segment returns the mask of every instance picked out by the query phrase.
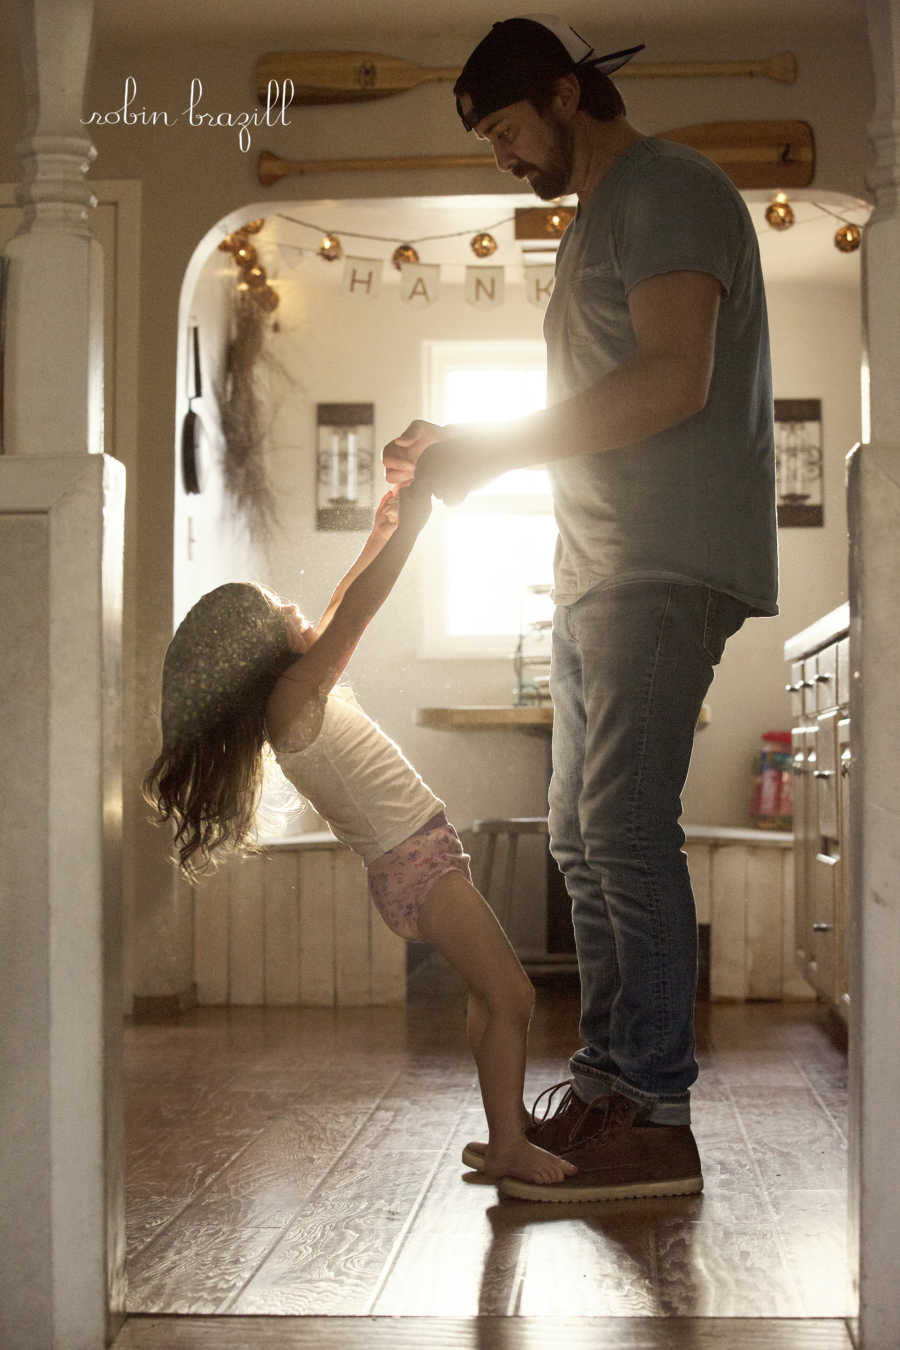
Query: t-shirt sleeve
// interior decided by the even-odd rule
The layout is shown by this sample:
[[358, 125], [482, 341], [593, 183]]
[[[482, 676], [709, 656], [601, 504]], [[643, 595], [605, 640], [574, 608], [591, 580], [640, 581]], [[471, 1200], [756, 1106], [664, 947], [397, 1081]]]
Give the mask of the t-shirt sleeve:
[[739, 212], [726, 184], [720, 182], [714, 169], [693, 161], [660, 156], [643, 168], [623, 195], [616, 216], [615, 232], [620, 271], [626, 294], [640, 282], [657, 275], [680, 270], [701, 271], [717, 278], [726, 296], [730, 291], [741, 245], [742, 233]]

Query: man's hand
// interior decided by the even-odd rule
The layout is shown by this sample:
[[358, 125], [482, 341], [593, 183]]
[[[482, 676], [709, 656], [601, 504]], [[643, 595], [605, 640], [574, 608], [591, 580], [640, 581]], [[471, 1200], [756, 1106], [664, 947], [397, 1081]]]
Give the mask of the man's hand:
[[387, 444], [384, 448], [382, 454], [386, 480], [390, 483], [405, 486], [412, 482], [415, 475], [417, 462], [425, 449], [430, 445], [441, 439], [446, 429], [423, 420], [417, 419], [412, 422], [402, 434]]
[[470, 492], [498, 476], [504, 470], [491, 464], [486, 449], [475, 444], [469, 438], [450, 439], [433, 444], [422, 453], [416, 468], [416, 482], [450, 506], [459, 505]]
[[504, 472], [508, 465], [492, 462], [491, 449], [497, 434], [492, 429], [488, 436], [461, 428], [466, 434], [456, 435], [457, 429], [451, 426], [443, 427], [417, 419], [401, 435], [384, 447], [383, 460], [387, 480], [403, 487], [415, 482], [450, 506], [460, 504], [470, 492]]

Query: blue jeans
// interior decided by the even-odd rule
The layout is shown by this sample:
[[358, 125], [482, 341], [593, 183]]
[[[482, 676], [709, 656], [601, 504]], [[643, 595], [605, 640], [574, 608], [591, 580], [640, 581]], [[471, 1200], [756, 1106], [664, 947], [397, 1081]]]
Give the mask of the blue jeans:
[[703, 586], [637, 581], [593, 590], [555, 613], [550, 686], [554, 705], [553, 764], [549, 803], [550, 847], [570, 895], [582, 991], [580, 1033], [583, 1043], [570, 1062], [578, 1094], [588, 1101], [615, 1091], [651, 1106], [651, 1120], [672, 1124], [690, 1123], [689, 1087], [697, 1077], [693, 1024], [697, 969], [696, 915], [679, 818], [697, 718], [727, 638], [741, 627], [749, 607], [729, 596]]

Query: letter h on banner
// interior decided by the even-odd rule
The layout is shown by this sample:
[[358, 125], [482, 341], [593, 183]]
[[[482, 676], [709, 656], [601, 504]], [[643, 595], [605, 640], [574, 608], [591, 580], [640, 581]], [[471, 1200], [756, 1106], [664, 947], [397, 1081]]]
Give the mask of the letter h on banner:
[[346, 256], [342, 278], [342, 288], [349, 295], [359, 298], [372, 300], [380, 297], [383, 264], [381, 260]]

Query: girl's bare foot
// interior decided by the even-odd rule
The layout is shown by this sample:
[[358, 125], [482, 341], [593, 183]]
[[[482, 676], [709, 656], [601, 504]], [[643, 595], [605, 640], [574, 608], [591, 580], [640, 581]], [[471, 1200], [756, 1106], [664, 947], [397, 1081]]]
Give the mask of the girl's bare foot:
[[490, 1177], [512, 1177], [537, 1183], [551, 1184], [559, 1182], [576, 1173], [577, 1169], [573, 1164], [531, 1143], [524, 1136], [501, 1148], [488, 1146], [484, 1161], [483, 1174]]
[[[488, 1153], [489, 1145], [487, 1142], [477, 1141], [473, 1141], [466, 1146], [467, 1151], [471, 1151], [471, 1154], [484, 1156]], [[531, 1114], [523, 1103], [521, 1109], [521, 1124], [523, 1132], [532, 1124]]]

